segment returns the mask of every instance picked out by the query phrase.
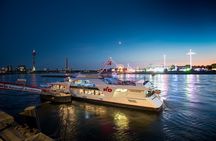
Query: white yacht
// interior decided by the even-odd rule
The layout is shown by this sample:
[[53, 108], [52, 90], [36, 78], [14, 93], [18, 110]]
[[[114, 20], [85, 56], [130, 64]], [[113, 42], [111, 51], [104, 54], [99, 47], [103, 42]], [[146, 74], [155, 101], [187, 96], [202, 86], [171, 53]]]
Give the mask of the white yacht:
[[160, 90], [155, 90], [150, 82], [147, 81], [143, 83], [127, 81], [122, 81], [116, 78], [104, 78], [99, 75], [78, 75], [76, 78], [72, 79], [65, 83], [70, 83], [70, 92], [72, 95], [72, 99], [77, 99], [90, 101], [105, 104], [109, 104], [124, 107], [129, 107], [139, 109], [150, 110], [161, 111], [162, 108], [163, 110], [163, 100], [159, 97]]

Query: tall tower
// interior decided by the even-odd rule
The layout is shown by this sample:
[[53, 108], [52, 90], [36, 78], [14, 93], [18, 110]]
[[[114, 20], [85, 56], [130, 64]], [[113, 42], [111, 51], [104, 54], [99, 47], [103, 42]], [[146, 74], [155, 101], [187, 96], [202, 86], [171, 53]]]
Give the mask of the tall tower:
[[186, 54], [190, 56], [190, 69], [192, 69], [192, 55], [196, 54], [194, 51], [193, 53], [191, 48], [190, 51]]
[[69, 69], [68, 62], [68, 58], [66, 56], [65, 63], [65, 71], [67, 72]]
[[36, 51], [34, 49], [32, 52], [32, 72], [36, 71], [35, 62], [36, 64], [35, 59], [36, 55]]

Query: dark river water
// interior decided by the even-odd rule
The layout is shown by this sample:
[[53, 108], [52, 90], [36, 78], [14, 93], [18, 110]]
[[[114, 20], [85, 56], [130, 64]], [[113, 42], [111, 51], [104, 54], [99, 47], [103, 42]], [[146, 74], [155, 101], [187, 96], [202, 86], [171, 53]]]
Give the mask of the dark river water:
[[[216, 75], [157, 75], [153, 76], [147, 75], [120, 75], [119, 79], [136, 80], [142, 79], [144, 77], [154, 83], [154, 86], [158, 88], [162, 91], [161, 95], [166, 103], [166, 108], [159, 114], [146, 111], [141, 111], [100, 105], [74, 101], [68, 104], [46, 104], [37, 109], [38, 117], [38, 128], [44, 133], [57, 140], [91, 141], [100, 140], [128, 141], [169, 140], [186, 141], [209, 140], [216, 141]], [[10, 91], [0, 90], [0, 109], [5, 111], [15, 116], [26, 107], [32, 105], [41, 105], [40, 96], [31, 93]], [[0, 75], [0, 81], [16, 81], [17, 78], [26, 78], [29, 84], [37, 86], [37, 85], [55, 81], [64, 80], [61, 78], [48, 78], [42, 77], [39, 75], [34, 74], [30, 75]]]

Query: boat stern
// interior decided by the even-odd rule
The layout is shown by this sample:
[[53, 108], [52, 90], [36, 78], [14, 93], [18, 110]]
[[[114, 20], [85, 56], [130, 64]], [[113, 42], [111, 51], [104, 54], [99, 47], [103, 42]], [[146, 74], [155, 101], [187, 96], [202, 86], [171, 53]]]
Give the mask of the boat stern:
[[162, 98], [161, 98], [155, 94], [152, 95], [152, 96], [148, 98], [149, 102], [150, 102], [151, 108], [155, 109], [157, 111], [161, 111], [162, 110], [164, 106], [164, 102]]

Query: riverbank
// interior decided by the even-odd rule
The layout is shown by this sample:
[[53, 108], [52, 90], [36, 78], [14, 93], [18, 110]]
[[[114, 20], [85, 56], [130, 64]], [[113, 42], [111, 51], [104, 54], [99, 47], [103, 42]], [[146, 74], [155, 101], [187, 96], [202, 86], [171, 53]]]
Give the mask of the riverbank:
[[30, 141], [53, 141], [53, 139], [52, 139], [39, 131], [39, 130], [30, 127], [26, 124], [21, 125], [16, 122], [12, 116], [2, 111], [0, 111], [0, 140], [11, 141], [23, 141], [21, 140]]
[[[99, 72], [96, 71], [74, 71], [69, 73], [59, 72], [42, 72], [26, 73], [8, 73], [0, 74], [0, 76], [3, 75], [9, 75], [26, 74], [38, 74], [42, 76], [40, 77], [51, 77], [60, 78], [73, 77], [77, 76], [75, 75], [79, 73], [86, 74], [95, 74]], [[172, 74], [177, 75], [188, 75], [192, 74], [201, 75], [207, 75], [205, 74], [212, 75], [212, 74], [215, 75], [216, 73], [216, 71], [169, 71], [165, 72], [133, 72], [117, 73], [118, 74], [147, 74], [154, 75], [159, 74], [164, 75], [162, 74], [174, 75]], [[103, 74], [112, 74], [109, 72], [105, 73]]]
[[[179, 72], [175, 71], [177, 72], [141, 72], [125, 73], [117, 73], [120, 74], [124, 74], [122, 75], [126, 74], [124, 75], [129, 74], [146, 74], [151, 75], [153, 76], [158, 74], [163, 75], [192, 75], [190, 74], [199, 75], [215, 75], [216, 73], [216, 71], [200, 72]], [[75, 75], [69, 74], [41, 74], [41, 77], [45, 77], [58, 78], [74, 77], [75, 77]]]

